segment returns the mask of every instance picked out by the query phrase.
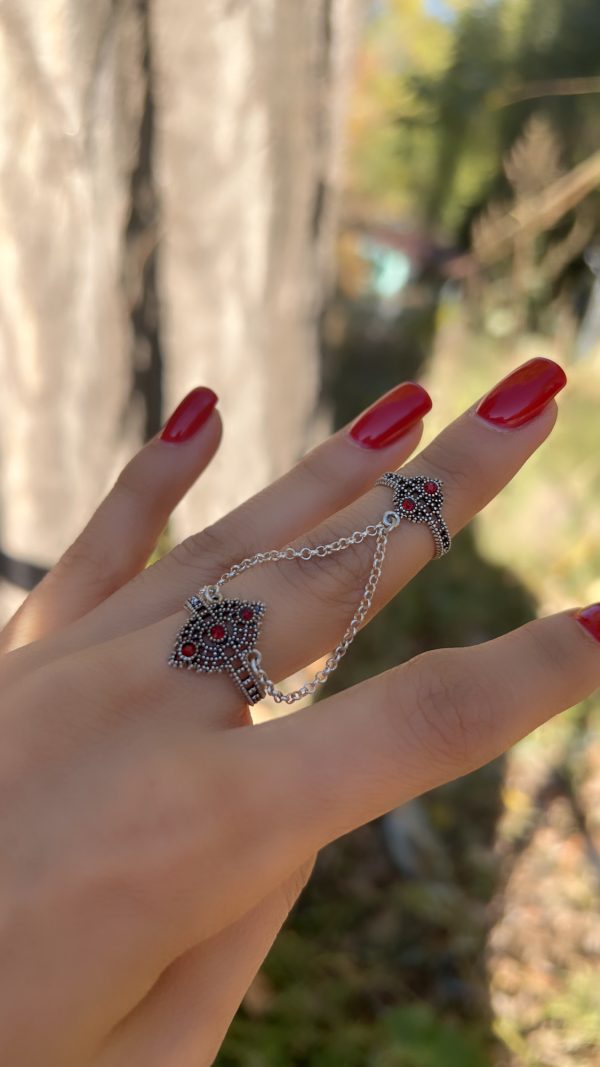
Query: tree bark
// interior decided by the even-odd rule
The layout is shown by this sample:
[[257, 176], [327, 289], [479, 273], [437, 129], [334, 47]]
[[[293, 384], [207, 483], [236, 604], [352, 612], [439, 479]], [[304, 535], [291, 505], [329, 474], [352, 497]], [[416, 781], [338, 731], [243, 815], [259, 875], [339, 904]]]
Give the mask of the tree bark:
[[2, 220], [0, 321], [0, 619], [75, 536], [125, 457], [191, 385], [207, 383], [218, 391], [227, 429], [219, 461], [174, 517], [174, 537], [213, 518], [285, 468], [314, 435], [314, 414], [319, 380], [317, 322], [328, 266], [345, 93], [350, 69], [357, 0], [307, 0], [301, 5], [264, 1], [206, 0], [201, 12], [190, 0], [48, 0], [5, 0], [0, 9], [0, 216]]
[[2, 234], [0, 245], [0, 542], [2, 573], [14, 581], [3, 584], [3, 607], [5, 615], [44, 567], [52, 563], [84, 521], [131, 442], [124, 424], [130, 385], [128, 323], [122, 284], [123, 240], [128, 213], [130, 177], [134, 163], [142, 97], [139, 13], [131, 1], [115, 5], [106, 0], [83, 5], [72, 0], [52, 0], [41, 6], [33, 0], [5, 0], [0, 7], [0, 214]]
[[157, 177], [163, 224], [159, 266], [160, 290], [164, 299], [163, 338], [168, 356], [164, 381], [167, 406], [175, 404], [183, 391], [201, 382], [211, 385], [221, 396], [226, 429], [219, 457], [179, 510], [173, 522], [178, 535], [202, 521], [211, 521], [287, 468], [314, 436], [314, 412], [319, 383], [317, 323], [329, 262], [343, 112], [353, 44], [353, 2], [312, 0], [299, 4], [283, 4], [278, 0], [256, 0], [252, 3], [207, 0], [200, 20], [188, 0], [153, 0], [151, 27], [157, 110], [156, 137]]

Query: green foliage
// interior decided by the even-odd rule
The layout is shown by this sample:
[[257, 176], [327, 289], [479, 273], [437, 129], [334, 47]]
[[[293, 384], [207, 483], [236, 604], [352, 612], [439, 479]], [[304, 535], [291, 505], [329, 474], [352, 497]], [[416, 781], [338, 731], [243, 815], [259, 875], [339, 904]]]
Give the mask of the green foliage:
[[458, 1067], [489, 1067], [490, 1060], [475, 1032], [467, 1033], [453, 1023], [440, 1020], [430, 1006], [421, 1003], [393, 1010], [386, 1016], [385, 1023], [391, 1038], [390, 1049], [381, 1055], [376, 1055], [372, 1061], [372, 1067]]
[[590, 966], [576, 971], [567, 977], [564, 990], [561, 995], [551, 1000], [546, 1009], [547, 1017], [560, 1027], [568, 1037], [570, 1046], [575, 1050], [584, 1047], [600, 1049], [600, 1014], [598, 1002], [598, 975], [596, 969]]
[[456, 238], [470, 217], [492, 193], [503, 192], [502, 156], [512, 146], [530, 115], [541, 110], [559, 132], [568, 168], [596, 149], [600, 133], [597, 91], [571, 94], [558, 84], [565, 80], [600, 75], [597, 41], [600, 36], [600, 6], [593, 0], [575, 0], [566, 5], [560, 0], [469, 0], [444, 7], [454, 9], [454, 17], [436, 18], [426, 0], [387, 0], [373, 18], [359, 72], [359, 84], [352, 117], [352, 187], [355, 196], [377, 209], [408, 214]]
[[[277, 1010], [260, 1020], [248, 1020], [241, 1013], [234, 1023], [217, 1063], [218, 1067], [329, 1067], [441, 1067], [491, 1067], [489, 1052], [484, 1041], [475, 1028], [467, 1030], [461, 1025], [438, 1016], [432, 1008], [424, 1003], [416, 1003], [382, 1012], [376, 1019], [354, 1016], [347, 999], [339, 996], [340, 986], [331, 989], [321, 986], [317, 1005], [310, 989], [277, 1001]], [[307, 1001], [312, 1008], [307, 1013]]]

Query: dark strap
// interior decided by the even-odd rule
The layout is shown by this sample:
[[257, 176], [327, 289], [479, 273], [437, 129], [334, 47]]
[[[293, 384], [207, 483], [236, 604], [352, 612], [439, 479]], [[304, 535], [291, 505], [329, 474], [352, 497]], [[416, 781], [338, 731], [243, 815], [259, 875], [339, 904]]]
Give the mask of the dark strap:
[[44, 577], [48, 573], [48, 569], [28, 561], [16, 559], [0, 550], [0, 577], [28, 592], [32, 590]]

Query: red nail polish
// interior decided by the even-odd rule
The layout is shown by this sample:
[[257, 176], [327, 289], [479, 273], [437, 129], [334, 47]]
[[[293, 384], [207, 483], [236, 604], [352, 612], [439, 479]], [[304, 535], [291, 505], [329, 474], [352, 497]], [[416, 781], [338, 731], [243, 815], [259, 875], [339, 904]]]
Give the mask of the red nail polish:
[[534, 419], [554, 396], [565, 386], [567, 379], [564, 371], [559, 365], [548, 359], [539, 357], [533, 359], [522, 365], [496, 385], [480, 402], [476, 410], [477, 414], [495, 426], [506, 428], [516, 428], [524, 425]]
[[596, 603], [581, 609], [575, 614], [575, 619], [600, 643], [600, 603]]
[[160, 435], [162, 440], [172, 443], [182, 443], [187, 441], [198, 432], [208, 419], [216, 404], [218, 399], [216, 395], [211, 389], [204, 387], [198, 387], [190, 392], [180, 403], [168, 420]]
[[431, 410], [432, 402], [427, 392], [418, 384], [411, 382], [401, 384], [383, 397], [359, 417], [350, 430], [350, 435], [359, 445], [371, 449], [380, 449], [392, 444], [417, 423]]

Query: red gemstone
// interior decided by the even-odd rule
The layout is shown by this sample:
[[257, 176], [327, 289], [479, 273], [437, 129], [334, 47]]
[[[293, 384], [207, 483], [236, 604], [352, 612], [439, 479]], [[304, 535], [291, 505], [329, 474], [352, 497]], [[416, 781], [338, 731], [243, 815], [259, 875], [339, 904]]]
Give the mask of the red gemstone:
[[250, 621], [254, 616], [253, 610], [249, 608], [246, 608], [241, 611], [241, 616], [242, 620], [246, 621]]
[[225, 627], [220, 624], [216, 624], [211, 627], [209, 632], [211, 637], [215, 640], [220, 640], [225, 637], [226, 633]]
[[196, 645], [190, 642], [186, 642], [182, 647], [181, 652], [183, 656], [189, 658], [195, 654], [196, 650]]
[[425, 492], [432, 495], [438, 492], [438, 487], [436, 483], [432, 481], [425, 482], [424, 488]]
[[415, 501], [409, 498], [405, 498], [401, 503], [402, 510], [410, 512], [414, 510], [416, 506]]

